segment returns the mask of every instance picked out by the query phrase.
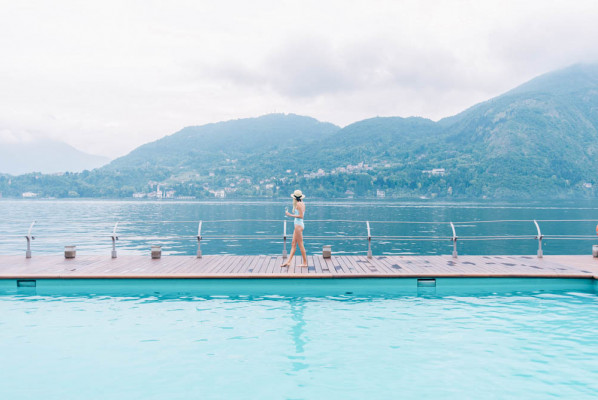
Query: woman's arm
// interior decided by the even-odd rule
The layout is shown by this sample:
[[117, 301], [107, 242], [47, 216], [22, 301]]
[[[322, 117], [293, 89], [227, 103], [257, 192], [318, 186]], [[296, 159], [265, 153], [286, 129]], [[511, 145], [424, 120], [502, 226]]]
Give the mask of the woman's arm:
[[303, 219], [305, 206], [302, 204], [298, 204], [297, 207], [298, 212], [299, 210], [299, 214], [298, 215], [292, 214], [287, 211], [285, 213], [287, 216], [297, 218]]

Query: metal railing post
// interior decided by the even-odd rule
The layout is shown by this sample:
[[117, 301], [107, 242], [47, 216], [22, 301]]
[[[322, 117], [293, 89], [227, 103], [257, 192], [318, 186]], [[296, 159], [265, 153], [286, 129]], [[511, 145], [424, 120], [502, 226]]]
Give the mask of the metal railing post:
[[35, 225], [36, 221], [33, 221], [30, 226], [27, 234], [25, 237], [27, 241], [26, 258], [30, 259], [32, 255], [31, 252], [31, 241], [35, 239], [31, 234], [33, 226]]
[[537, 229], [537, 235], [535, 239], [537, 239], [539, 242], [537, 254], [537, 258], [543, 258], [542, 243], [543, 236], [540, 229], [539, 225], [535, 219], [534, 221], [533, 221]]
[[457, 237], [454, 225], [451, 221], [450, 223], [450, 227], [451, 225], [453, 235], [451, 241], [452, 239], [453, 245], [453, 249], [452, 256], [455, 260], [456, 259], [458, 258], [457, 247], [457, 241], [458, 237]]
[[369, 221], [366, 221], [367, 230], [368, 240], [368, 247], [367, 258], [370, 259], [374, 256], [372, 255], [371, 242], [371, 233]]
[[198, 246], [197, 251], [197, 258], [202, 258], [201, 245], [201, 240], [202, 238], [201, 233], [202, 225], [202, 221], [199, 221], [197, 237]]
[[116, 244], [116, 240], [117, 242], [118, 238], [116, 235], [116, 231], [118, 226], [118, 222], [116, 222], [114, 226], [112, 236], [111, 234], [112, 246], [112, 250], [111, 257], [114, 258], [112, 259], [117, 258]]
[[286, 230], [287, 226], [287, 222], [286, 220], [282, 222], [284, 222], [283, 229], [283, 247], [282, 258], [285, 259], [287, 258], [287, 251], [286, 247], [287, 239], [287, 235]]

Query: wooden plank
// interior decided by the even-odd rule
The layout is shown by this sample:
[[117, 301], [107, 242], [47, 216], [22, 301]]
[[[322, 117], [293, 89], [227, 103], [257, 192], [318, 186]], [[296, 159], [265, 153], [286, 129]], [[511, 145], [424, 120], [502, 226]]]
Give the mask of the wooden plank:
[[293, 269], [293, 273], [296, 274], [300, 274], [302, 273], [304, 268], [299, 266], [302, 262], [302, 257], [299, 253], [299, 255], [295, 255], [294, 260]]
[[312, 273], [318, 274], [322, 274], [322, 269], [321, 265], [319, 261], [319, 255], [313, 255], [312, 257], [312, 261], [315, 271]]
[[339, 272], [337, 271], [331, 258], [321, 258], [319, 259], [322, 264], [322, 266], [323, 272], [327, 272], [325, 271], [327, 268], [328, 273], [335, 275], [338, 275]]
[[271, 273], [274, 274], [288, 273], [288, 269], [291, 267], [281, 267], [281, 265], [285, 263], [289, 260], [288, 258], [284, 259], [280, 256], [278, 256], [276, 262], [273, 266]]
[[196, 262], [190, 263], [187, 269], [183, 272], [193, 272], [191, 271], [205, 272], [209, 271], [210, 268], [219, 261], [221, 257], [215, 256], [204, 256], [201, 258], [196, 258]]
[[352, 274], [356, 273], [355, 269], [352, 264], [348, 262], [346, 256], [339, 255], [338, 257], [337, 255], [337, 259], [343, 270], [350, 274]]
[[247, 270], [243, 272], [249, 273], [252, 273], [254, 269], [259, 268], [262, 263], [266, 262], [266, 260], [265, 256], [262, 255], [258, 256], [253, 256], [252, 262], [248, 265]]
[[327, 262], [331, 262], [334, 267], [335, 271], [336, 271], [340, 274], [350, 274], [350, 270], [346, 267], [344, 267], [342, 261], [341, 256], [337, 256], [333, 255], [332, 256]]
[[389, 266], [383, 261], [385, 256], [374, 256], [370, 261], [377, 269], [379, 274], [395, 274], [400, 273], [401, 269], [402, 271], [402, 265], [400, 270], [396, 270], [396, 269]]
[[374, 264], [374, 258], [370, 259], [367, 258], [367, 256], [355, 256], [355, 261], [361, 265], [363, 269], [364, 269], [370, 274], [377, 274], [381, 273], [380, 269]]
[[250, 256], [233, 256], [231, 264], [228, 268], [224, 269], [223, 273], [232, 274], [236, 274], [240, 273], [242, 269], [246, 266], [246, 263], [250, 260]]
[[325, 273], [323, 269], [327, 267], [324, 265], [322, 260], [323, 260], [321, 255], [314, 255], [313, 258], [314, 264], [316, 268], [316, 273], [319, 274], [323, 274]]
[[214, 266], [210, 272], [211, 273], [220, 273], [232, 264], [231, 263], [235, 262], [233, 261], [235, 256], [225, 255], [224, 257], [223, 255], [221, 262]]
[[253, 269], [252, 273], [256, 274], [263, 273], [268, 270], [268, 266], [272, 263], [273, 257], [274, 256], [265, 256], [265, 259], [257, 266]]
[[104, 255], [82, 255], [72, 260], [66, 260], [61, 256], [35, 256], [32, 260], [20, 256], [0, 256], [0, 278], [29, 277], [99, 277], [213, 277], [276, 276], [299, 277], [388, 276], [447, 276], [462, 277], [466, 276], [485, 277], [575, 277], [598, 278], [598, 261], [589, 256], [547, 256], [543, 259], [527, 256], [461, 256], [455, 260], [448, 256], [377, 256], [370, 260], [363, 256], [335, 256], [331, 259], [324, 259], [318, 254], [308, 256], [309, 268], [300, 268], [301, 255], [295, 257], [292, 267], [281, 269], [280, 265], [283, 261], [282, 257], [213, 255], [198, 259], [192, 256], [164, 256], [158, 260], [152, 260], [148, 255], [138, 256], [127, 255], [114, 259]]
[[277, 257], [273, 257], [272, 260], [268, 265], [266, 270], [265, 271], [266, 274], [272, 274], [274, 270], [274, 269], [279, 267], [280, 263], [282, 263], [282, 257], [280, 256], [275, 256]]
[[348, 264], [352, 265], [355, 270], [355, 274], [356, 273], [364, 275], [371, 275], [372, 273], [367, 267], [362, 264], [364, 263], [358, 263], [357, 260], [357, 256], [346, 256], [345, 259], [347, 264]]

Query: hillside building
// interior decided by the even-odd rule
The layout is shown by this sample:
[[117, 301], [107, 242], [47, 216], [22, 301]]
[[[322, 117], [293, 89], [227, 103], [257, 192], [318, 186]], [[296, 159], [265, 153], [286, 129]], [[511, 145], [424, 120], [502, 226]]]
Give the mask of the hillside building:
[[421, 172], [432, 176], [444, 176], [446, 172], [447, 171], [443, 168], [437, 168], [430, 170], [425, 170]]

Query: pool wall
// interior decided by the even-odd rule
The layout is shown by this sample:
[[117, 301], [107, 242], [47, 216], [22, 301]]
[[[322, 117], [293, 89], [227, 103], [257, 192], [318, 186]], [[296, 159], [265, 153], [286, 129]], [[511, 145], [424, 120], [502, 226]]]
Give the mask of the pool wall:
[[577, 291], [598, 293], [598, 281], [594, 279], [562, 278], [375, 278], [361, 279], [357, 278], [335, 279], [163, 279], [25, 279], [0, 279], [0, 294], [47, 295], [92, 295], [137, 296], [174, 295], [212, 296], [216, 295], [231, 296], [261, 296], [265, 295], [320, 296], [350, 295], [361, 296], [411, 295], [433, 294], [438, 295], [456, 295], [546, 291]]

